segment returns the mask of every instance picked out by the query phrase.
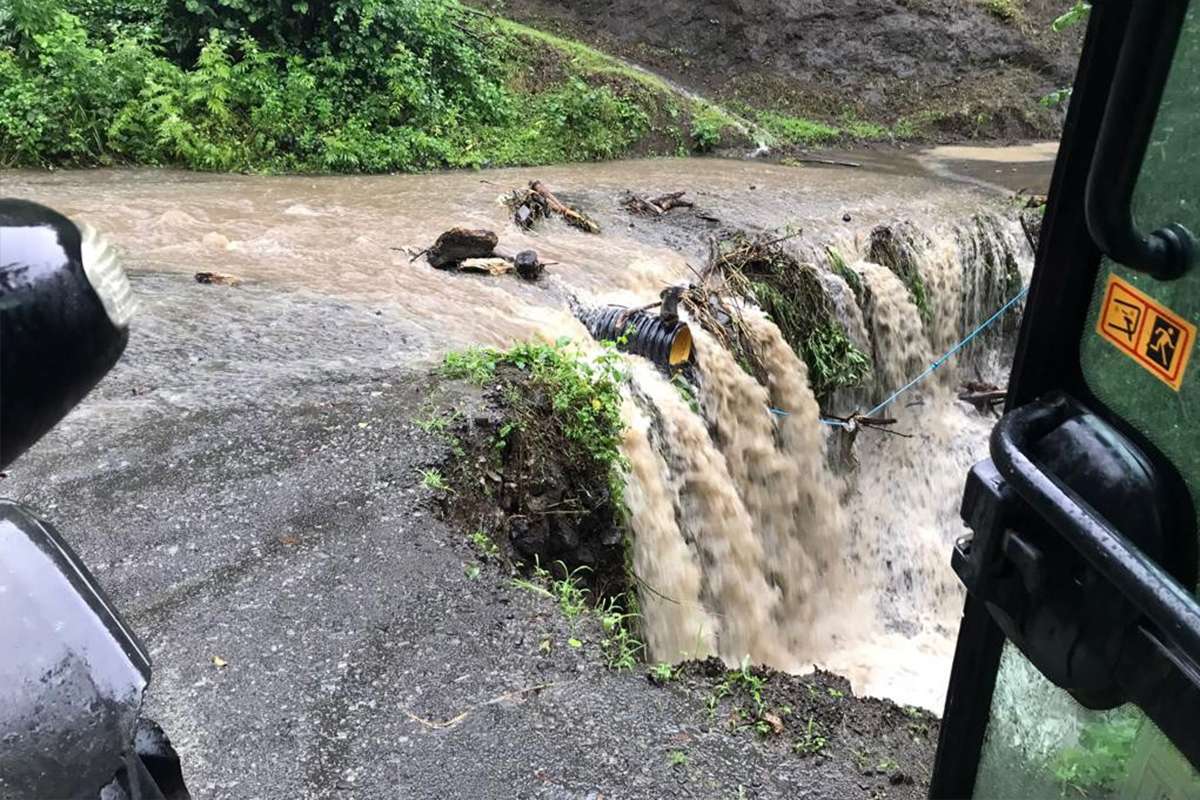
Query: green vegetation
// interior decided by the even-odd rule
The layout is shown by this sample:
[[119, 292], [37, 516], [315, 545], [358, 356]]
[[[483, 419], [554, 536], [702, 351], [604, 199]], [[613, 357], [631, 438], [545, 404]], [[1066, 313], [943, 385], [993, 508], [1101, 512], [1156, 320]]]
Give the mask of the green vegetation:
[[[733, 703], [733, 714], [730, 724], [736, 730], [750, 729], [763, 736], [783, 730], [779, 714], [772, 713], [765, 697], [766, 678], [756, 673], [751, 667], [748, 658], [744, 658], [739, 669], [728, 671], [709, 697], [707, 703], [710, 715], [714, 716], [721, 701], [727, 698]], [[790, 707], [780, 710], [784, 716], [791, 713]]]
[[693, 147], [699, 152], [706, 152], [710, 151], [719, 145], [726, 130], [735, 127], [733, 121], [726, 112], [714, 106], [705, 106], [692, 116], [691, 129], [691, 136]]
[[799, 737], [793, 744], [793, 750], [797, 753], [803, 755], [816, 755], [822, 752], [827, 744], [827, 740], [820, 726], [815, 722], [814, 718], [810, 716], [803, 731]]
[[435, 491], [448, 491], [449, 488], [441, 472], [433, 468], [428, 469], [420, 469], [421, 481], [422, 485]]
[[831, 270], [845, 281], [854, 294], [857, 304], [861, 306], [865, 298], [865, 294], [861, 276], [858, 272], [847, 265], [844, 258], [836, 248], [826, 246], [826, 250]]
[[[1054, 32], [1059, 33], [1085, 20], [1091, 11], [1091, 4], [1082, 0], [1075, 0], [1074, 4], [1065, 12], [1057, 17], [1051, 24], [1051, 28]], [[1072, 87], [1064, 87], [1050, 92], [1042, 97], [1038, 102], [1043, 106], [1049, 108], [1058, 106], [1069, 100], [1072, 92]]]
[[1017, 0], [984, 0], [983, 5], [985, 10], [994, 17], [1004, 22], [1015, 22], [1021, 19], [1022, 15], [1021, 9], [1017, 4]]
[[601, 643], [608, 667], [616, 671], [633, 670], [638, 662], [646, 646], [634, 635], [632, 627], [638, 617], [637, 613], [628, 613], [624, 611], [621, 604], [625, 598], [621, 595], [610, 599], [600, 607], [600, 619], [604, 637]]
[[13, 0], [0, 6], [0, 166], [97, 165], [123, 163], [174, 165], [203, 170], [373, 172], [601, 159], [624, 154], [641, 144], [660, 153], [690, 149], [688, 116], [699, 113], [703, 132], [695, 146], [706, 147], [723, 132], [711, 110], [682, 97], [661, 82], [588, 48], [466, 10], [455, 0]]
[[674, 666], [666, 662], [658, 662], [649, 669], [648, 674], [651, 680], [656, 683], [663, 684], [671, 682], [676, 677], [676, 671]]
[[[602, 636], [600, 643], [608, 669], [618, 671], [635, 669], [645, 645], [636, 637], [634, 626], [637, 614], [625, 612], [622, 605], [625, 601], [625, 595], [618, 595], [601, 602], [594, 610], [598, 615]], [[594, 609], [589, 601], [590, 591], [582, 585], [581, 575], [586, 568], [581, 567], [567, 574], [565, 564], [559, 562], [555, 565], [564, 576], [556, 579], [551, 571], [535, 563], [532, 579], [517, 578], [512, 581], [513, 586], [556, 601], [565, 617], [574, 624]], [[582, 648], [582, 641], [572, 636], [567, 645], [575, 648]], [[544, 651], [549, 652], [549, 643], [545, 643]]]
[[[625, 463], [619, 449], [625, 426], [621, 414], [622, 399], [621, 388], [625, 380], [622, 358], [613, 345], [605, 346], [596, 358], [588, 360], [568, 339], [562, 339], [552, 345], [534, 342], [519, 344], [506, 351], [489, 348], [477, 348], [446, 354], [442, 368], [443, 375], [453, 378], [466, 378], [481, 386], [494, 376], [499, 365], [507, 365], [529, 373], [534, 383], [549, 392], [555, 419], [567, 439], [579, 448], [580, 454], [609, 466], [615, 499], [623, 495], [622, 469]], [[520, 421], [511, 421], [509, 425], [518, 426]], [[501, 438], [508, 433], [501, 427]]]
[[790, 277], [791, 291], [778, 289], [776, 284], [761, 280], [752, 281], [753, 292], [760, 306], [770, 315], [791, 347], [802, 357], [808, 367], [810, 387], [818, 398], [827, 397], [833, 390], [861, 385], [871, 370], [870, 359], [850, 341], [844, 329], [834, 316], [832, 307], [814, 269], [805, 265], [792, 270]]
[[483, 531], [477, 530], [470, 535], [471, 542], [485, 560], [492, 559], [498, 559], [500, 554], [499, 546]]
[[1062, 796], [1090, 796], [1090, 790], [1099, 790], [1106, 793], [1118, 789], [1120, 781], [1126, 774], [1143, 718], [1138, 712], [1127, 709], [1118, 709], [1102, 719], [1085, 725], [1080, 731], [1077, 746], [1066, 749], [1057, 754], [1051, 765], [1054, 776], [1060, 783]]
[[788, 116], [769, 111], [765, 111], [757, 113], [757, 122], [775, 139], [778, 144], [804, 146], [812, 146], [832, 143], [838, 140], [842, 133], [839, 129], [822, 123], [800, 118]]
[[669, 752], [668, 757], [669, 764], [673, 767], [680, 766], [686, 766], [689, 762], [689, 758], [685, 752], [678, 750], [673, 750]]
[[[739, 232], [721, 241], [713, 253], [711, 264], [721, 271], [731, 290], [751, 300], [770, 316], [788, 344], [807, 364], [809, 384], [819, 401], [836, 390], [861, 385], [870, 373], [871, 361], [849, 339], [826, 292], [817, 268], [800, 262], [779, 244], [792, 236], [752, 238]], [[735, 340], [731, 349], [746, 371], [762, 381], [752, 352]], [[857, 281], [834, 251], [830, 251], [831, 264], [841, 263], [848, 280]]]

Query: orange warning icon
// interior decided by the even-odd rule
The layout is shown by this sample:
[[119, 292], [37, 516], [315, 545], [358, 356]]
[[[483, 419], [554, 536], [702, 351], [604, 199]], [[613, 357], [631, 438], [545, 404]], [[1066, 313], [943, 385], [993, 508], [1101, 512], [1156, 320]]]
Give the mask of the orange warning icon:
[[1115, 275], [1110, 274], [1097, 327], [1099, 334], [1157, 378], [1178, 392], [1196, 337], [1197, 328]]

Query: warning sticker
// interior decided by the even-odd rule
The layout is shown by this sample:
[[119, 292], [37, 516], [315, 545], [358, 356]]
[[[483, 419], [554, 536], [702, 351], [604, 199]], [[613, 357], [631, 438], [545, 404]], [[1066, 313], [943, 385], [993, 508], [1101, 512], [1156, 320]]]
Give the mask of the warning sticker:
[[1196, 337], [1197, 327], [1160, 305], [1128, 283], [1115, 275], [1110, 275], [1097, 328], [1098, 333], [1156, 377], [1178, 392]]

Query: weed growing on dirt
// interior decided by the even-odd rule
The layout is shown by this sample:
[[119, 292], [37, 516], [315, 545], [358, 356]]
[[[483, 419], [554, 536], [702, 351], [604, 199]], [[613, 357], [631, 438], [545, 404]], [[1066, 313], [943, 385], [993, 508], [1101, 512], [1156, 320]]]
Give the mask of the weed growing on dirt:
[[429, 469], [420, 469], [421, 483], [425, 487], [435, 491], [448, 491], [449, 488], [442, 474], [438, 469], [431, 468]]
[[821, 728], [816, 722], [814, 718], [810, 716], [798, 739], [793, 744], [793, 750], [797, 753], [803, 755], [816, 755], [822, 752], [827, 744], [827, 740]]
[[693, 145], [698, 152], [708, 152], [719, 146], [722, 140], [722, 134], [728, 129], [734, 127], [733, 121], [726, 112], [714, 106], [705, 106], [694, 114], [691, 121], [691, 137]]
[[[607, 667], [615, 671], [632, 670], [637, 666], [645, 646], [636, 636], [633, 625], [638, 615], [624, 610], [625, 595], [618, 595], [601, 602], [594, 610], [598, 615], [602, 633], [601, 646]], [[560, 561], [556, 565], [565, 576], [561, 578], [554, 578], [552, 572], [535, 563], [532, 579], [517, 578], [512, 581], [513, 586], [556, 601], [565, 617], [574, 624], [592, 609], [589, 600], [590, 592], [582, 586], [582, 575], [587, 568], [581, 567], [569, 573]]]
[[484, 559], [497, 559], [500, 554], [499, 548], [493, 540], [483, 530], [478, 530], [470, 534], [470, 541], [479, 552]]
[[648, 674], [651, 680], [656, 683], [663, 684], [671, 682], [676, 676], [676, 672], [674, 666], [666, 662], [658, 662], [649, 669]]
[[661, 81], [590, 48], [511, 23], [474, 14], [455, 0], [414, 0], [385, 4], [335, 0], [320, 4], [248, 0], [157, 0], [109, 1], [26, 0], [3, 4], [0, 44], [0, 167], [134, 163], [214, 170], [341, 172], [417, 171], [443, 167], [472, 167], [588, 160], [619, 156], [648, 139], [655, 125], [686, 148], [687, 115], [704, 109]]
[[600, 607], [600, 619], [604, 637], [601, 644], [609, 668], [616, 671], [634, 670], [646, 645], [636, 638], [632, 626], [637, 618], [637, 614], [625, 612], [621, 604], [624, 596], [620, 595], [610, 599]]
[[[550, 581], [552, 593], [556, 598], [563, 613], [569, 620], [576, 620], [588, 607], [588, 590], [581, 585], [581, 574], [588, 571], [588, 567], [580, 567], [575, 570], [566, 574], [564, 578]], [[567, 566], [560, 561], [558, 565], [565, 574]]]
[[671, 767], [687, 766], [689, 763], [689, 757], [685, 752], [678, 750], [671, 750], [668, 755], [668, 761]]
[[744, 658], [739, 669], [728, 671], [722, 680], [714, 689], [707, 702], [710, 716], [714, 716], [722, 700], [728, 698], [733, 702], [733, 717], [730, 724], [737, 730], [753, 729], [757, 733], [764, 736], [781, 729], [778, 715], [771, 713], [764, 692], [768, 679], [754, 673], [748, 658]]

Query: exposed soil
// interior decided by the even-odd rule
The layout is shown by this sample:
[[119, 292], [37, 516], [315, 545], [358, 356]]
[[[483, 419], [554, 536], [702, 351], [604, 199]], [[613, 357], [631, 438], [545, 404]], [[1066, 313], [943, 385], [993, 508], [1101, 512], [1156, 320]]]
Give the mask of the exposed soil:
[[863, 120], [889, 126], [905, 120], [936, 140], [971, 138], [1014, 139], [1056, 135], [1062, 113], [1040, 107], [1036, 101], [1046, 93], [1071, 83], [1077, 61], [1083, 26], [1056, 34], [1049, 23], [1069, 5], [1065, 0], [1015, 0], [988, 4], [966, 0], [735, 0], [665, 0], [650, 4], [631, 0], [507, 0], [495, 9], [508, 17], [577, 38], [648, 67], [687, 88], [726, 102], [830, 121]]
[[[604, 465], [583, 455], [555, 423], [550, 394], [525, 372], [508, 365], [499, 365], [494, 379], [482, 391], [460, 380], [439, 386], [431, 395], [442, 399], [432, 403], [431, 417], [450, 420], [443, 434], [451, 444], [451, 456], [443, 468], [450, 490], [438, 498], [442, 516], [467, 531], [481, 531], [493, 541], [506, 561], [527, 568], [537, 563], [560, 578], [572, 573], [589, 586], [594, 598], [609, 597], [626, 591], [624, 536]], [[477, 397], [475, 412], [461, 413], [463, 396]]]

